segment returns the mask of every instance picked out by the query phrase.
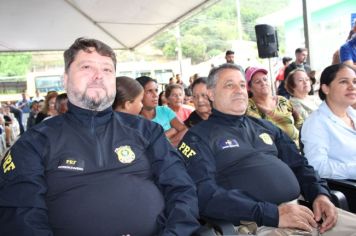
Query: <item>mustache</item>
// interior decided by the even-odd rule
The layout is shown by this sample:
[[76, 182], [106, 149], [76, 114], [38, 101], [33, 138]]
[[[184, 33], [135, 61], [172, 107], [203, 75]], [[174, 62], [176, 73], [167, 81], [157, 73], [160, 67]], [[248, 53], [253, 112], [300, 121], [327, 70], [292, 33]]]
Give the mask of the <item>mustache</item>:
[[232, 99], [246, 99], [246, 96], [238, 94], [234, 96], [233, 95]]
[[105, 87], [102, 81], [94, 81], [90, 83], [86, 86], [88, 87], [86, 88], [95, 87], [105, 88]]

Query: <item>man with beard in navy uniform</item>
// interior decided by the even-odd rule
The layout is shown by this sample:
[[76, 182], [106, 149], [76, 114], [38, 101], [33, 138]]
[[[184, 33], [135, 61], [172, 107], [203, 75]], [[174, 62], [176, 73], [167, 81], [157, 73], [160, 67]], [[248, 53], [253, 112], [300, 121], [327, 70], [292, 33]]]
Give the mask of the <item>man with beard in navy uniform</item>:
[[189, 235], [199, 227], [197, 201], [195, 188], [178, 154], [168, 142], [160, 126], [137, 116], [113, 112], [111, 106], [115, 97], [115, 78], [116, 58], [112, 48], [97, 40], [80, 38], [64, 53], [65, 63], [64, 83], [69, 99], [68, 112], [45, 121], [25, 133], [21, 137], [5, 156], [1, 164], [0, 181], [0, 235], [57, 235], [62, 236], [94, 235], [116, 236], [121, 235], [141, 236], [154, 235]]

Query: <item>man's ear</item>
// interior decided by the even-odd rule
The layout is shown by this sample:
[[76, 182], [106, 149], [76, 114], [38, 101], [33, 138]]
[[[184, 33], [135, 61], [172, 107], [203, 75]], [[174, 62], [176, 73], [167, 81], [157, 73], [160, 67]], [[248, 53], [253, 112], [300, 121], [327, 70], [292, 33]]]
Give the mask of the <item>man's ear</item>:
[[209, 100], [213, 102], [214, 100], [214, 94], [212, 89], [208, 89], [207, 92], [207, 93]]

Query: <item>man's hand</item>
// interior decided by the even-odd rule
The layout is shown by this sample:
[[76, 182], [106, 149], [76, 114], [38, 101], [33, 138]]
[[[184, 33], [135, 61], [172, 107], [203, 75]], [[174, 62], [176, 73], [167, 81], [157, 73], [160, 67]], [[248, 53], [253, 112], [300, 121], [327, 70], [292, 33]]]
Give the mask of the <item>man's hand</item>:
[[336, 224], [338, 215], [336, 208], [326, 195], [320, 195], [314, 200], [313, 204], [313, 208], [315, 219], [318, 223], [322, 218], [323, 222], [320, 226], [320, 233], [323, 233], [332, 228]]
[[278, 206], [279, 216], [279, 222], [278, 227], [281, 228], [294, 228], [304, 230], [310, 232], [311, 232], [313, 227], [317, 229], [317, 223], [314, 219], [314, 215], [312, 211], [308, 208], [304, 206], [295, 204], [282, 204]]

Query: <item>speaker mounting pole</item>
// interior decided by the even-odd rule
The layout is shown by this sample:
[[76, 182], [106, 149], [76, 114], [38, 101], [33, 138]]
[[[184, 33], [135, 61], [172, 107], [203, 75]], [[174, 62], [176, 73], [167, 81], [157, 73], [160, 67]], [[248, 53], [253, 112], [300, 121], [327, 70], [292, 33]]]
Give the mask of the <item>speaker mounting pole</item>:
[[275, 96], [276, 94], [276, 89], [274, 85], [275, 84], [272, 77], [272, 71], [271, 62], [271, 58], [268, 58], [269, 64], [269, 74], [271, 86], [272, 95]]
[[273, 82], [272, 73], [271, 58], [276, 57], [278, 57], [278, 51], [279, 49], [277, 32], [276, 30], [273, 26], [265, 24], [261, 24], [259, 25], [255, 25], [255, 30], [257, 43], [258, 53], [260, 58], [268, 58], [269, 64], [269, 71], [270, 79], [272, 94], [275, 95], [276, 93], [276, 89]]

